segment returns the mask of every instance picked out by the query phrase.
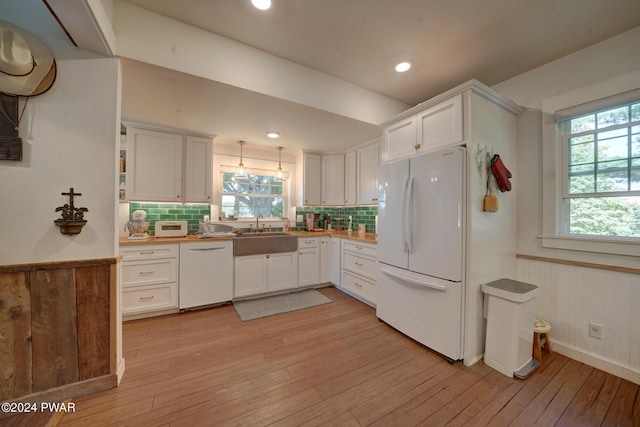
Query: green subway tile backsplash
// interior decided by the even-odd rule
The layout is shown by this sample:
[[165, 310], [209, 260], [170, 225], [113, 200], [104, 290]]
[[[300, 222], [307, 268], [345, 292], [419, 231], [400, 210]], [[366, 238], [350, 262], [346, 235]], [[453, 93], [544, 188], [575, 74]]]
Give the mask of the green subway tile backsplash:
[[[378, 206], [358, 206], [356, 207], [296, 207], [296, 215], [303, 215], [303, 219], [307, 212], [314, 212], [322, 214], [329, 214], [331, 218], [332, 227], [336, 229], [336, 223], [335, 218], [343, 218], [343, 227], [346, 229], [348, 225], [348, 218], [350, 214], [352, 217], [352, 230], [357, 230], [358, 224], [366, 224], [366, 232], [372, 233], [375, 232], [375, 217], [378, 213]], [[304, 222], [296, 222], [296, 227], [300, 228], [304, 228]]]
[[164, 220], [172, 221], [179, 220], [186, 220], [188, 224], [188, 233], [193, 234], [197, 233], [199, 228], [199, 224], [203, 219], [204, 215], [210, 215], [210, 209], [209, 205], [174, 204], [140, 203], [130, 202], [130, 216], [133, 211], [138, 210], [143, 210], [147, 213], [146, 220], [149, 221], [149, 235], [155, 235], [155, 221]]

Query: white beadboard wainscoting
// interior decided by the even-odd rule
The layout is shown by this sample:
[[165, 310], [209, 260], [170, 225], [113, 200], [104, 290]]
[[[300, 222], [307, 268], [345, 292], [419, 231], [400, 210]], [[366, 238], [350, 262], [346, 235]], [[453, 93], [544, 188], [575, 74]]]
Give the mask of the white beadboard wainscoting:
[[[544, 260], [528, 259], [519, 257], [517, 261], [517, 280], [537, 285], [539, 289], [537, 300], [537, 316], [550, 322], [552, 326], [549, 336], [552, 344], [552, 350], [640, 385], [640, 275], [631, 273], [593, 268], [575, 265], [565, 265]], [[603, 339], [597, 339], [589, 336], [589, 321], [603, 326]]]

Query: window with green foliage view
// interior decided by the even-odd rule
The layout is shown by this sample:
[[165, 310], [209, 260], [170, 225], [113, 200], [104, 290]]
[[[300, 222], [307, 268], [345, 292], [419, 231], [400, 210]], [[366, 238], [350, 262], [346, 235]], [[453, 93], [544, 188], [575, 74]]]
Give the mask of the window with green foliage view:
[[265, 218], [283, 218], [286, 202], [285, 182], [279, 182], [275, 180], [275, 176], [255, 174], [248, 170], [248, 177], [244, 179], [236, 179], [233, 172], [221, 172], [222, 195], [221, 202], [221, 210], [226, 216], [233, 215], [237, 218], [255, 218], [261, 215]]
[[640, 101], [638, 102], [568, 119], [559, 123], [563, 144], [565, 175], [563, 194], [563, 232], [575, 235], [587, 235], [640, 238]]

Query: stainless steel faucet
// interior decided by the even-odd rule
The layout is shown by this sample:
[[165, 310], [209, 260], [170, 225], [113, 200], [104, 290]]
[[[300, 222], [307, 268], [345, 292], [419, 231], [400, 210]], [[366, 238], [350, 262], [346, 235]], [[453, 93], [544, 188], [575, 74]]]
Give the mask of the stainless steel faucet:
[[256, 232], [260, 231], [259, 230], [259, 220], [262, 219], [263, 219], [263, 215], [260, 215], [256, 217]]

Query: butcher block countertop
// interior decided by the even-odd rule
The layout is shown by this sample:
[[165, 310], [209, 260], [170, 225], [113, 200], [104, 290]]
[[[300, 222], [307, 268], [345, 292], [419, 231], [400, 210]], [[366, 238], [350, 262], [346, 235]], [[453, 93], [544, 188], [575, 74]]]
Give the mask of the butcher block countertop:
[[[129, 240], [126, 238], [121, 238], [119, 242], [120, 246], [148, 245], [161, 244], [187, 243], [213, 241], [228, 241], [233, 240], [233, 237], [199, 238], [195, 235], [189, 235], [185, 237], [179, 237], [159, 238], [152, 236], [147, 239], [139, 240]], [[363, 235], [356, 232], [339, 231], [334, 230], [332, 231], [313, 232], [303, 231], [291, 231], [290, 234], [300, 237], [311, 237], [330, 236], [369, 243], [376, 244], [377, 241], [375, 233], [366, 233]]]
[[332, 231], [313, 232], [305, 231], [292, 231], [289, 233], [301, 237], [307, 237], [330, 236], [337, 237], [352, 240], [375, 244], [377, 244], [377, 238], [374, 233], [370, 233], [360, 234], [356, 232], [352, 232], [332, 230]]

